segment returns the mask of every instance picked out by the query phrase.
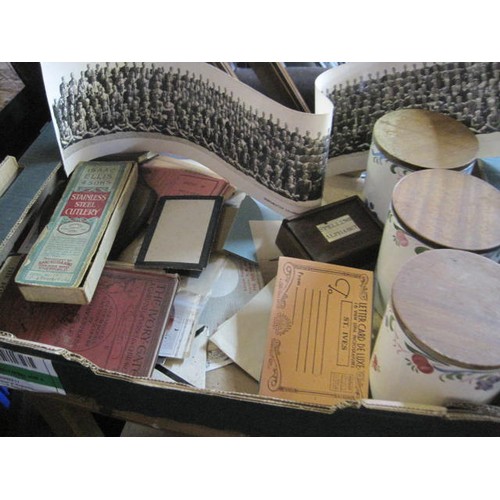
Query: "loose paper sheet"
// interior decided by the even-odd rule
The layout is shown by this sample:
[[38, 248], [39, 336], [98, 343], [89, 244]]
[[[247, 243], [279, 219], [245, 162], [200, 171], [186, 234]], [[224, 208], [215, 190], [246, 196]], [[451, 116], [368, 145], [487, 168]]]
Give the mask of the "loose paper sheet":
[[234, 256], [228, 255], [220, 255], [219, 258], [223, 260], [224, 265], [217, 279], [213, 284], [208, 300], [199, 318], [198, 324], [208, 326], [211, 332], [215, 332], [220, 325], [248, 303], [263, 286], [262, 276], [257, 265]]
[[171, 311], [169, 320], [165, 329], [165, 334], [159, 352], [160, 356], [180, 359], [184, 358], [188, 350], [195, 332], [194, 333], [195, 324], [200, 312], [200, 304], [203, 298], [198, 295], [191, 293], [185, 290], [181, 290], [176, 293]]
[[255, 244], [251, 234], [250, 221], [259, 220], [268, 220], [266, 221], [276, 220], [280, 221], [284, 218], [282, 216], [251, 197], [247, 195], [240, 204], [232, 225], [228, 232], [224, 246], [224, 250], [253, 262], [258, 262]]
[[210, 340], [207, 345], [207, 358], [206, 371], [208, 372], [233, 364], [233, 360], [230, 358], [214, 344]]
[[272, 280], [242, 309], [236, 314], [221, 325], [215, 333], [210, 337], [210, 341], [216, 345], [236, 363], [256, 380], [259, 381], [264, 355], [268, 325], [272, 304], [275, 280]]
[[265, 284], [269, 283], [276, 275], [278, 263], [278, 259], [282, 254], [275, 242], [279, 230], [281, 226], [281, 221], [250, 221], [250, 226], [256, 250], [257, 258], [260, 270]]
[[162, 360], [162, 364], [165, 368], [190, 384], [198, 388], [205, 388], [206, 382], [206, 361], [207, 351], [208, 329], [205, 329], [195, 337], [194, 337], [189, 354], [183, 360], [171, 359]]

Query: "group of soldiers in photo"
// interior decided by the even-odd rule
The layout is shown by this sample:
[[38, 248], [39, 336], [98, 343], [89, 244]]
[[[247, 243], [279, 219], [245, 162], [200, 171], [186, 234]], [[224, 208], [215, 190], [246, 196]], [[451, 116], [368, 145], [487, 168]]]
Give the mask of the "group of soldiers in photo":
[[373, 127], [378, 118], [391, 111], [403, 108], [419, 108], [442, 113], [452, 117], [468, 126], [473, 132], [479, 134], [500, 131], [500, 62], [468, 62], [463, 63], [425, 63], [421, 66], [413, 65], [404, 65], [402, 70], [386, 70], [382, 73], [370, 74], [351, 82], [336, 85], [326, 93], [335, 106], [331, 143], [329, 156], [332, 157], [369, 149]]
[[369, 149], [375, 121], [389, 111], [404, 108], [419, 108], [440, 112], [461, 121], [475, 133], [500, 131], [500, 62], [461, 63], [431, 63], [404, 65], [402, 70], [392, 69], [333, 86], [326, 94], [335, 106], [332, 128], [325, 134], [300, 133], [298, 128], [291, 129], [270, 113], [256, 109], [234, 96], [233, 92], [191, 72], [152, 63], [113, 63], [89, 65], [77, 76], [73, 74], [61, 79], [58, 98], [54, 100], [53, 109], [63, 148], [85, 139], [121, 132], [144, 132], [185, 139], [214, 153], [229, 164], [278, 194], [297, 201], [317, 200], [321, 197], [324, 173], [328, 158]]
[[330, 130], [325, 134], [300, 133], [298, 128], [291, 130], [286, 123], [282, 124], [269, 113], [252, 108], [228, 91], [199, 75], [176, 68], [146, 63], [108, 64], [89, 65], [77, 76], [73, 74], [61, 79], [58, 98], [53, 102], [53, 112], [60, 134], [63, 149], [84, 139], [121, 132], [137, 132], [152, 133], [185, 139], [214, 153], [231, 165], [273, 191], [289, 199], [300, 201], [321, 199], [324, 173], [329, 152]]

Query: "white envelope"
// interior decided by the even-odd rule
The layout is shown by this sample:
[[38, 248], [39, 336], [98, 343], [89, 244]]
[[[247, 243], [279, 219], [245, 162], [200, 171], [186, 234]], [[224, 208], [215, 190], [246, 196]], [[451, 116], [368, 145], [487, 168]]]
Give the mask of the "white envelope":
[[267, 332], [273, 298], [275, 280], [273, 279], [252, 298], [248, 304], [232, 317], [220, 325], [216, 332], [209, 339], [231, 359], [251, 376], [259, 382], [267, 337]]

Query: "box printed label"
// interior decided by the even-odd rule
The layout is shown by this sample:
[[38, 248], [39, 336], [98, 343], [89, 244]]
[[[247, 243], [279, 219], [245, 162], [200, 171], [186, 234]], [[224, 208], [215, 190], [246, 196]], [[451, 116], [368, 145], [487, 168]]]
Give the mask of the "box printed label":
[[72, 218], [89, 218], [100, 217], [103, 212], [110, 194], [110, 192], [94, 191], [85, 191], [81, 192], [72, 192], [60, 215]]
[[81, 162], [72, 175], [60, 201], [48, 225], [30, 251], [16, 278], [18, 283], [30, 285], [65, 286], [79, 286], [89, 264], [89, 257], [94, 254], [104, 233], [131, 169], [131, 163], [123, 162]]
[[329, 243], [358, 232], [362, 231], [349, 215], [345, 215], [331, 220], [330, 221], [316, 226], [323, 236]]
[[66, 394], [66, 393], [57, 374], [54, 369], [51, 361], [40, 357], [20, 353], [4, 348], [0, 348], [0, 384], [8, 387], [12, 389], [26, 390], [36, 392]]

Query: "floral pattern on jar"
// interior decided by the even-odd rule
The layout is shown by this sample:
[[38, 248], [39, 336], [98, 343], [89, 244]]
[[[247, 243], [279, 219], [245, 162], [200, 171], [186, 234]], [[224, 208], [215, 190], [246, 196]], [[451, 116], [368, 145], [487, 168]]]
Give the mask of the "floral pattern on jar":
[[383, 315], [389, 296], [393, 281], [396, 277], [399, 270], [408, 260], [418, 254], [432, 248], [425, 245], [419, 240], [405, 230], [400, 223], [393, 211], [390, 209], [385, 223], [375, 271], [375, 276], [377, 283], [375, 298], [375, 308], [380, 315]]
[[389, 160], [376, 145], [372, 143], [368, 157], [365, 182], [363, 192], [363, 197], [367, 206], [374, 215], [383, 223], [385, 222], [390, 205], [392, 192], [394, 187], [400, 179], [409, 173], [414, 172], [410, 168], [404, 167]]
[[452, 401], [464, 401], [481, 404], [490, 402], [500, 390], [500, 370], [480, 370], [466, 369], [443, 361], [422, 351], [404, 332], [395, 316], [392, 306], [388, 304], [373, 351], [370, 368], [370, 381], [373, 398], [419, 403], [444, 405]]
[[[390, 205], [393, 190], [395, 186], [404, 176], [417, 170], [405, 165], [399, 164], [387, 158], [373, 140], [372, 142], [368, 156], [365, 181], [362, 196], [366, 205], [375, 216], [383, 223], [385, 223]], [[462, 173], [471, 174], [474, 168], [475, 162], [473, 162], [460, 170]]]

